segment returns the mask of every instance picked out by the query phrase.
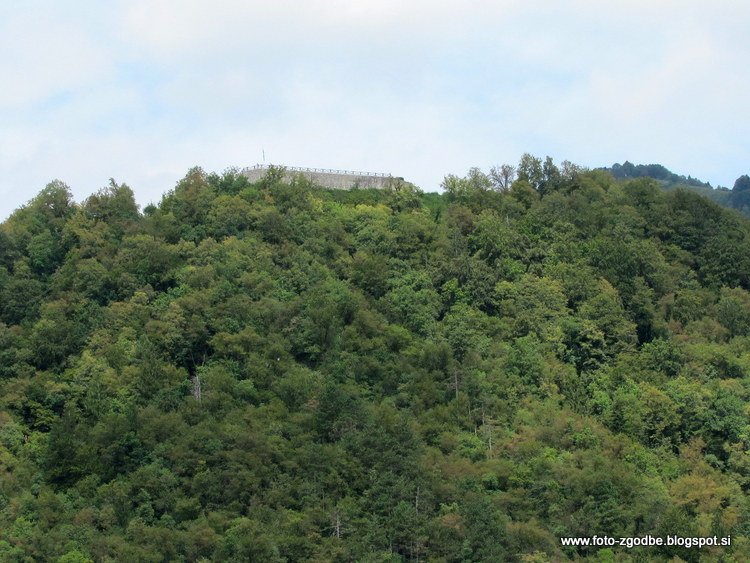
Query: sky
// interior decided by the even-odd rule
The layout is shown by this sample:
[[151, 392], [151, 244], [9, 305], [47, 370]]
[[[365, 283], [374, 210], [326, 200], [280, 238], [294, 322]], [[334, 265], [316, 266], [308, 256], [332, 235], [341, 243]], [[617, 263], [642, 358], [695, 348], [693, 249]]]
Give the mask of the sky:
[[194, 165], [209, 172], [266, 163], [391, 173], [414, 183], [426, 191], [438, 191], [444, 175], [518, 161], [523, 152], [594, 168], [628, 160], [637, 164], [659, 163], [676, 172], [730, 188], [741, 174], [750, 173], [750, 33], [750, 3], [733, 0], [554, 0], [279, 0], [272, 2], [229, 0], [0, 1], [0, 221], [36, 195], [50, 181], [58, 179], [69, 185], [77, 202], [107, 185], [110, 179], [130, 185], [140, 206], [158, 202]]

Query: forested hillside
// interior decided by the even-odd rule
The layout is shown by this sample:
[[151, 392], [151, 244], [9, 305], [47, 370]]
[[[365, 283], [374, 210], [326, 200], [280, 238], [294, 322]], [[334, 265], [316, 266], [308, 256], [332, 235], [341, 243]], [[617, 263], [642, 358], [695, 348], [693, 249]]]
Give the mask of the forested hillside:
[[[405, 183], [383, 190], [326, 191], [301, 179], [286, 185], [276, 169], [255, 185], [234, 171], [213, 175], [193, 168], [161, 202], [139, 211], [129, 187], [114, 183], [77, 205], [65, 184], [54, 182], [0, 226], [0, 561], [55, 561], [462, 562], [641, 561], [750, 561], [750, 221], [684, 189], [666, 191], [647, 177], [620, 182], [604, 171], [585, 171], [569, 164], [558, 168], [548, 159], [538, 175], [519, 165], [518, 180], [504, 184], [477, 171], [444, 179], [445, 194], [425, 194]], [[731, 537], [730, 547], [562, 547], [560, 537], [591, 536]]]

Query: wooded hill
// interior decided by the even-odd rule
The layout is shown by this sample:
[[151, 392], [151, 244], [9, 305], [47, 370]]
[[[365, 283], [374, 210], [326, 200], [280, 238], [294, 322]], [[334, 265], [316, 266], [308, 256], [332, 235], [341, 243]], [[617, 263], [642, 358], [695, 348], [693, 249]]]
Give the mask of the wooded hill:
[[[407, 183], [384, 190], [324, 190], [299, 179], [286, 185], [276, 169], [255, 185], [233, 170], [217, 175], [193, 169], [159, 202], [140, 211], [128, 186], [112, 183], [77, 206], [65, 184], [53, 182], [0, 227], [0, 561], [98, 561], [420, 561], [424, 562], [567, 561], [750, 561], [750, 292], [750, 221], [687, 190], [666, 191], [646, 177], [619, 183], [611, 174], [548, 162], [537, 176], [521, 165], [519, 178], [505, 187], [477, 170], [444, 179], [445, 194], [424, 194]], [[731, 547], [574, 548], [561, 546], [561, 536], [732, 537]]]
[[746, 175], [740, 176], [735, 182], [731, 190], [724, 187], [713, 188], [709, 183], [701, 181], [690, 176], [679, 175], [672, 172], [660, 164], [638, 165], [626, 161], [622, 164], [616, 163], [611, 167], [602, 169], [612, 174], [617, 180], [625, 180], [644, 177], [654, 178], [665, 190], [681, 188], [693, 191], [710, 199], [723, 206], [737, 210], [750, 219], [750, 177]]

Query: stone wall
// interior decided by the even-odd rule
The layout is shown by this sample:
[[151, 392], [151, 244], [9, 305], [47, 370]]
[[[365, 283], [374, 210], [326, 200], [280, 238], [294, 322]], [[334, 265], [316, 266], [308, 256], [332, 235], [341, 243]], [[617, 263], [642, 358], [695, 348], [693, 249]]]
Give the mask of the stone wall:
[[[350, 189], [356, 185], [361, 188], [384, 188], [391, 180], [397, 179], [388, 174], [373, 173], [311, 168], [289, 167], [284, 167], [286, 172], [284, 178], [289, 181], [298, 174], [302, 175], [313, 183], [324, 187], [336, 189]], [[264, 176], [269, 169], [269, 165], [257, 165], [253, 167], [246, 168], [241, 172], [252, 182], [257, 182]]]

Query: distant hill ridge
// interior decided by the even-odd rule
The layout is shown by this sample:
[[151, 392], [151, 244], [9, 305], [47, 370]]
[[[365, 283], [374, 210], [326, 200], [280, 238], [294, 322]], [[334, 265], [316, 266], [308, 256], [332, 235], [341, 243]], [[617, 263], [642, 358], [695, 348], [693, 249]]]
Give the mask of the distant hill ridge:
[[623, 164], [615, 163], [610, 168], [606, 168], [615, 178], [622, 179], [628, 179], [642, 177], [650, 177], [659, 181], [666, 182], [670, 185], [682, 185], [712, 188], [711, 184], [697, 179], [690, 176], [679, 175], [672, 172], [661, 164], [640, 164], [636, 165], [626, 160]]
[[708, 198], [725, 207], [735, 209], [744, 215], [750, 218], [750, 177], [743, 175], [736, 180], [733, 189], [722, 187], [713, 188], [710, 183], [688, 176], [676, 174], [660, 164], [634, 164], [626, 160], [623, 164], [616, 163], [609, 167], [602, 167], [601, 169], [610, 172], [617, 180], [625, 180], [643, 177], [649, 177], [657, 181], [666, 190], [681, 188], [693, 191]]

